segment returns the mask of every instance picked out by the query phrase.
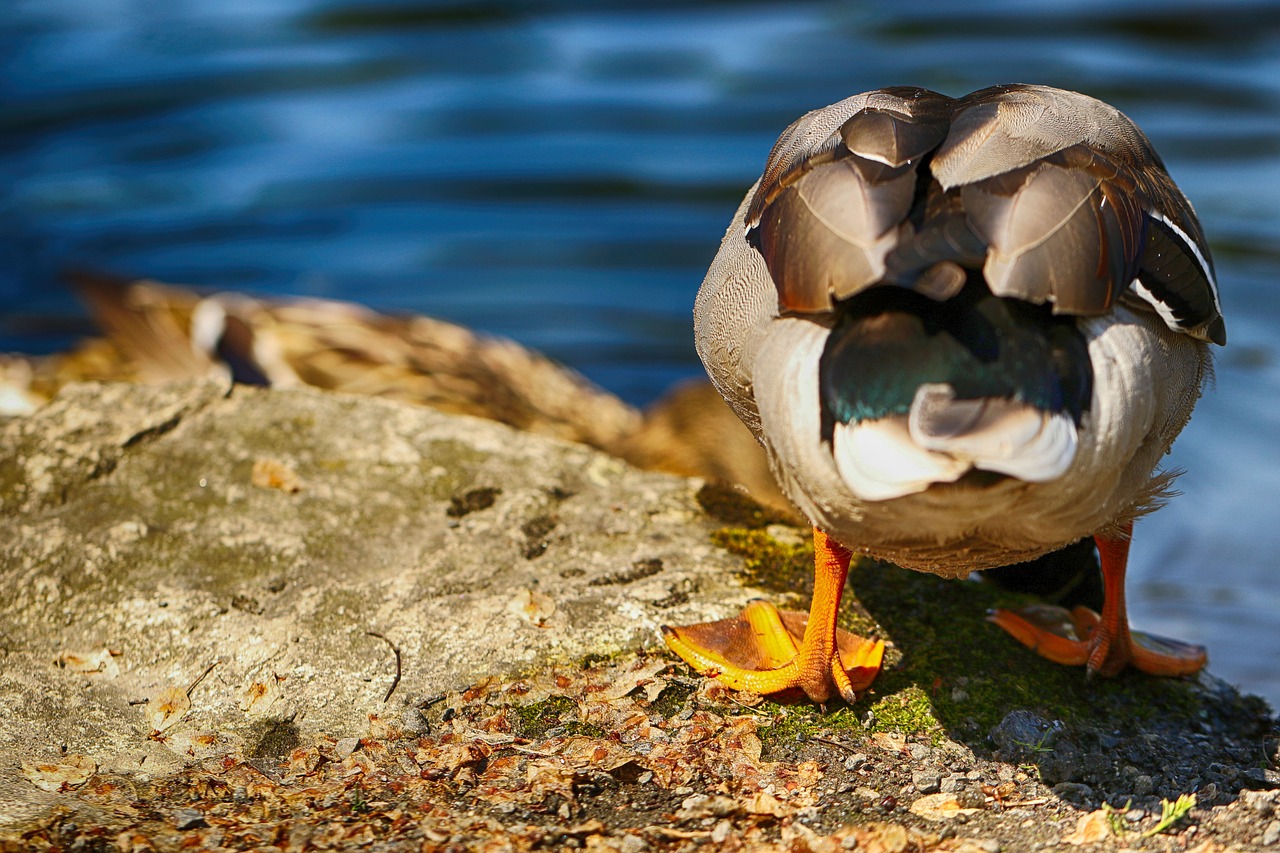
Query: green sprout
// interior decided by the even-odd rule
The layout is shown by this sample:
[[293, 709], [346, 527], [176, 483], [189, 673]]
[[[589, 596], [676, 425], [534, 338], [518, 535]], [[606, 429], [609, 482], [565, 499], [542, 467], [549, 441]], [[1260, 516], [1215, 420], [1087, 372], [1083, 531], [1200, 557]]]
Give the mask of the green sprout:
[[1112, 834], [1118, 836], [1123, 836], [1127, 830], [1123, 816], [1128, 811], [1132, 804], [1132, 800], [1128, 800], [1123, 808], [1116, 808], [1104, 802], [1101, 807], [1105, 813]]
[[1141, 837], [1150, 837], [1165, 831], [1188, 813], [1196, 804], [1196, 795], [1192, 793], [1179, 795], [1175, 801], [1161, 800], [1162, 814], [1160, 819], [1155, 826], [1143, 833]]

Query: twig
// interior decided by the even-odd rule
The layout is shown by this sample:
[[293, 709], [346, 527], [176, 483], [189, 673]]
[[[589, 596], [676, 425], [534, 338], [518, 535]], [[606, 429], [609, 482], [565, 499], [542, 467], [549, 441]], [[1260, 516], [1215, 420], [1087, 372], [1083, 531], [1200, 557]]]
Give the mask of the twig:
[[417, 705], [418, 710], [426, 710], [443, 701], [448, 697], [446, 693], [442, 692], [423, 699]]
[[394, 653], [396, 669], [394, 678], [385, 695], [382, 701], [386, 703], [394, 692], [400, 682], [402, 674], [402, 658], [401, 651], [391, 640], [381, 633], [373, 631], [365, 631], [367, 635], [381, 639], [388, 644]]
[[641, 829], [642, 833], [652, 834], [672, 839], [684, 840], [691, 839], [702, 839], [711, 836], [711, 830], [680, 830], [673, 827], [669, 827], [660, 825], [650, 825]]
[[742, 702], [731, 696], [728, 696], [729, 701], [751, 712], [761, 716], [770, 717], [773, 715]]
[[1264, 762], [1267, 767], [1275, 767], [1280, 766], [1280, 740], [1265, 738], [1264, 737], [1260, 746]]
[[843, 743], [829, 739], [815, 736], [810, 738], [810, 740], [845, 750], [852, 754], [858, 754], [858, 750], [855, 748]]
[[185, 691], [188, 698], [194, 690], [209, 674], [221, 661], [216, 660], [210, 664], [202, 674], [195, 679]]

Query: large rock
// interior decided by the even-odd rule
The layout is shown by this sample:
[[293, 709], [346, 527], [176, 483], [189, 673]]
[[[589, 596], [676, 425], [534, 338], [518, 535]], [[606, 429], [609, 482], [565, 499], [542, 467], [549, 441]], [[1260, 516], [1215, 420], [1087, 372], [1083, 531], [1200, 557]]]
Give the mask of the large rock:
[[[520, 433], [498, 425], [389, 402], [302, 390], [258, 391], [206, 383], [161, 388], [126, 385], [75, 385], [37, 414], [0, 425], [0, 820], [0, 827], [37, 816], [62, 795], [38, 789], [39, 763], [66, 763], [63, 755], [82, 754], [104, 770], [158, 775], [236, 743], [251, 751], [266, 733], [286, 731], [363, 735], [369, 713], [397, 719], [412, 715], [414, 701], [491, 675], [510, 676], [540, 665], [656, 644], [659, 623], [695, 621], [734, 611], [747, 596], [732, 575], [740, 560], [711, 545], [692, 481], [637, 470], [585, 447]], [[402, 668], [398, 689], [383, 700]]]

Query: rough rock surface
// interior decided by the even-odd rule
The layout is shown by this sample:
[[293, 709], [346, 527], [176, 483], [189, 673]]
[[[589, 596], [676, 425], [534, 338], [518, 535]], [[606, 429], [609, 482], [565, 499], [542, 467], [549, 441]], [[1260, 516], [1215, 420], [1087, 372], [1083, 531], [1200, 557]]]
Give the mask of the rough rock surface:
[[[711, 544], [692, 481], [638, 471], [583, 446], [539, 438], [492, 423], [404, 405], [306, 390], [264, 391], [206, 383], [175, 386], [85, 385], [72, 387], [36, 415], [0, 425], [0, 708], [0, 826], [29, 818], [59, 799], [23, 779], [20, 762], [52, 762], [64, 753], [87, 755], [103, 772], [168, 773], [214, 746], [207, 738], [252, 740], [283, 719], [304, 733], [362, 734], [371, 712], [392, 718], [406, 712], [406, 699], [462, 688], [483, 675], [513, 676], [539, 665], [655, 645], [660, 623], [721, 616], [741, 605], [743, 591], [726, 569], [738, 560]], [[208, 668], [180, 721], [145, 703], [170, 686], [185, 692]], [[172, 738], [150, 738], [156, 726], [174, 725]], [[389, 701], [384, 701], [400, 667], [400, 681]]]
[[801, 530], [770, 525], [767, 512], [691, 480], [639, 471], [589, 449], [402, 404], [308, 390], [260, 391], [198, 384], [166, 387], [75, 385], [38, 413], [0, 426], [0, 850], [280, 849], [676, 851], [707, 844], [748, 851], [1128, 849], [1263, 850], [1280, 843], [1280, 727], [1268, 707], [1210, 676], [1159, 680], [1132, 673], [1108, 681], [1043, 661], [982, 620], [987, 608], [1019, 604], [1002, 591], [862, 561], [853, 572], [840, 624], [888, 640], [887, 668], [854, 706], [789, 705], [723, 689], [658, 650], [658, 625], [726, 616], [756, 592], [802, 607], [812, 581], [812, 551]]

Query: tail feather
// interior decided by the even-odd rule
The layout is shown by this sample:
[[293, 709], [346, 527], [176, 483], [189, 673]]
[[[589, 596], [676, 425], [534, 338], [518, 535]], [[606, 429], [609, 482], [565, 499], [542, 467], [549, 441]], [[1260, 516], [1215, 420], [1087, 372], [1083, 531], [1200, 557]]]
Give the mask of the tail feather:
[[918, 389], [909, 419], [909, 430], [912, 440], [924, 449], [971, 461], [973, 467], [1012, 476], [1027, 482], [1047, 482], [1064, 474], [1074, 459], [1078, 441], [1076, 426], [1068, 414], [1044, 411], [1016, 400], [996, 398], [957, 400], [953, 388], [944, 384], [928, 384]]

